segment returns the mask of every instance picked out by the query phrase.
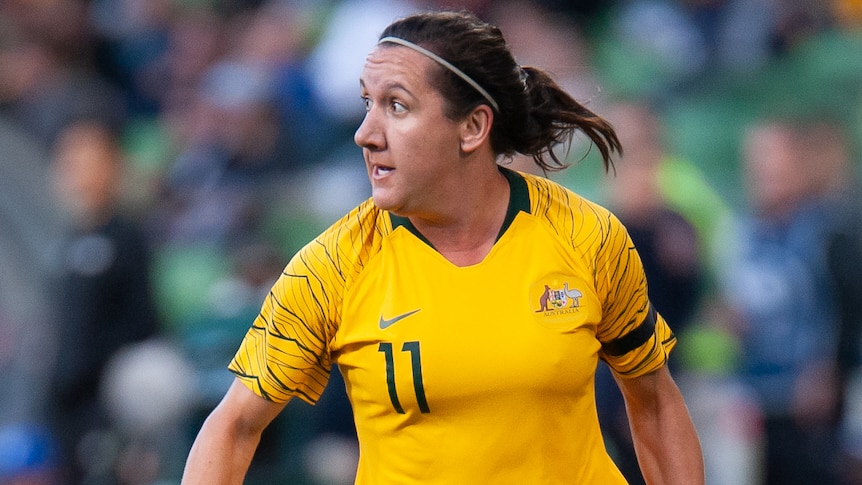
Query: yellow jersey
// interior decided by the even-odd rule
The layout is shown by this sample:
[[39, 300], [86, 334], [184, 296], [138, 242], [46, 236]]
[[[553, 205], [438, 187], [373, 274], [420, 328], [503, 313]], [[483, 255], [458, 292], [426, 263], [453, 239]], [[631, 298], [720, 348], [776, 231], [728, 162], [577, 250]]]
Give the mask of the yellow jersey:
[[296, 396], [313, 404], [324, 390], [332, 363], [339, 365], [353, 410], [360, 450], [356, 484], [578, 484], [622, 484], [626, 482], [606, 452], [598, 422], [594, 390], [594, 372], [601, 357], [623, 378], [640, 376], [664, 366], [676, 339], [663, 319], [650, 307], [642, 264], [623, 226], [609, 211], [549, 180], [501, 168], [512, 188], [507, 219], [490, 253], [478, 264], [459, 268], [443, 257], [404, 219], [376, 208], [369, 198], [296, 254], [273, 287], [229, 368], [258, 395], [280, 403]]

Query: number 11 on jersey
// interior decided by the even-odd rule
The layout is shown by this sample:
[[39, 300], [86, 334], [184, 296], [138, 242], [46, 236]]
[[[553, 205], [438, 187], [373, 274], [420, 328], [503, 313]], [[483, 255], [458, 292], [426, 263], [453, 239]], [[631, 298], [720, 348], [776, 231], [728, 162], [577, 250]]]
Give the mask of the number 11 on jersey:
[[[409, 352], [411, 355], [411, 361], [413, 384], [417, 402], [421, 413], [429, 413], [430, 411], [425, 394], [422, 372], [420, 350], [420, 346], [418, 341], [405, 342], [402, 346], [401, 352]], [[391, 342], [380, 342], [378, 350], [384, 354], [386, 365], [386, 377], [389, 395], [393, 406], [397, 413], [401, 414], [405, 413], [398, 397], [395, 382], [395, 366], [393, 346]]]

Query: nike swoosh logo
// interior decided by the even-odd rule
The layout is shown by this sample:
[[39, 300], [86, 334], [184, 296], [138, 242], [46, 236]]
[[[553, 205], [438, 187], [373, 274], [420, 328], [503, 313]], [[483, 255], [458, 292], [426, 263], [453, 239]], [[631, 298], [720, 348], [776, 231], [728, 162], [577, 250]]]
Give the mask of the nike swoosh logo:
[[417, 309], [412, 311], [396, 316], [390, 319], [385, 319], [381, 314], [379, 322], [379, 328], [382, 330], [387, 328], [391, 326], [399, 321], [416, 313], [422, 309]]

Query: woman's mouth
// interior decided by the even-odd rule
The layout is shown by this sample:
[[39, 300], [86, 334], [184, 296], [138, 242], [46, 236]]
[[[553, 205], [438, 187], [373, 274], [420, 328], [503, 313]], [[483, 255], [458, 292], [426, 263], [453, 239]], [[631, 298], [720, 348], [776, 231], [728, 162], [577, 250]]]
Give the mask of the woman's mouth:
[[390, 167], [376, 165], [374, 168], [374, 175], [382, 177], [394, 171], [394, 168]]

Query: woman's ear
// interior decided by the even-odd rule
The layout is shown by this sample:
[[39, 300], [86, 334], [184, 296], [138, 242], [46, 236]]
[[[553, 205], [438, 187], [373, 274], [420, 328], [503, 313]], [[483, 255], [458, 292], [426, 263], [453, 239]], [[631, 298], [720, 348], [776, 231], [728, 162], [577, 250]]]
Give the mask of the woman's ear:
[[471, 153], [477, 149], [490, 138], [490, 133], [494, 117], [494, 113], [490, 107], [483, 104], [475, 108], [472, 112], [467, 115], [461, 123], [461, 129], [460, 133], [461, 143], [460, 150], [465, 153]]

